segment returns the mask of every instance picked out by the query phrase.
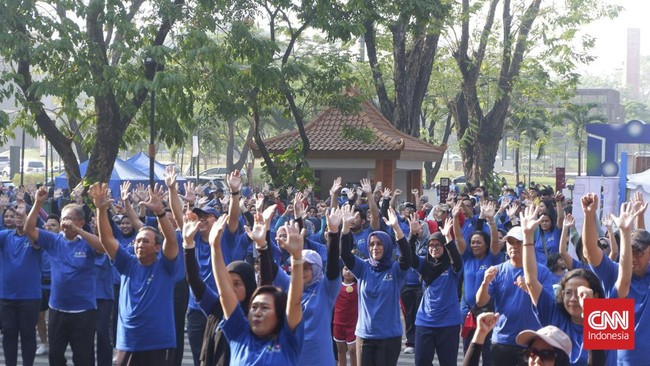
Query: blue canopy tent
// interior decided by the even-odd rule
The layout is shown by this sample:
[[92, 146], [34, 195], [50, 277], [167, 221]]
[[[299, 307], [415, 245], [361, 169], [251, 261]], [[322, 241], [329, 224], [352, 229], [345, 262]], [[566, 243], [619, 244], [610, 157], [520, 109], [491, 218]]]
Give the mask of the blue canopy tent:
[[[149, 175], [150, 157], [143, 152], [140, 152], [125, 161], [139, 171], [143, 173], [148, 177]], [[164, 180], [166, 173], [166, 166], [154, 160], [154, 182], [165, 185]], [[183, 185], [186, 181], [186, 179], [182, 177], [177, 177], [177, 182], [179, 185], [179, 190], [183, 190]]]
[[[148, 174], [143, 173], [125, 161], [117, 158], [114, 164], [114, 167], [108, 182], [113, 198], [119, 198], [120, 194], [120, 186], [123, 182], [128, 181], [132, 182], [132, 187], [139, 183], [147, 185], [149, 184], [149, 179]], [[69, 188], [66, 174], [64, 173], [55, 178], [55, 188], [59, 188], [64, 189]], [[88, 164], [88, 160], [79, 165], [81, 176], [85, 176]]]

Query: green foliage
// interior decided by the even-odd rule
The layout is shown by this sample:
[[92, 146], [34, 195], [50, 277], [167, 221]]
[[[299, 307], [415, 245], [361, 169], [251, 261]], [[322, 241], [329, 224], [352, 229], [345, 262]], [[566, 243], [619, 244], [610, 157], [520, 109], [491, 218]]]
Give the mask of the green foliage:
[[342, 129], [342, 136], [346, 139], [358, 141], [366, 144], [370, 144], [374, 141], [375, 137], [374, 131], [370, 128], [366, 127], [360, 127], [348, 125], [344, 125]]
[[308, 186], [314, 184], [315, 178], [312, 171], [309, 167], [307, 162], [302, 155], [302, 148], [301, 144], [297, 144], [287, 149], [283, 154], [271, 154], [272, 158], [278, 173], [275, 180], [269, 172], [266, 164], [262, 161], [262, 177], [264, 181], [269, 183], [274, 188], [283, 190], [290, 186], [302, 191]]

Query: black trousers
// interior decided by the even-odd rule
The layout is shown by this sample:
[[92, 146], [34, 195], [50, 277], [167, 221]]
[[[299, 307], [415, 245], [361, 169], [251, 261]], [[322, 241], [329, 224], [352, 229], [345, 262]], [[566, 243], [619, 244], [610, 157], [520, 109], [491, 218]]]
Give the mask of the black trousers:
[[522, 347], [508, 345], [498, 344], [493, 343], [491, 347], [492, 363], [493, 365], [506, 366], [527, 366], [528, 364], [527, 360], [525, 359], [524, 350], [526, 350]]
[[77, 313], [65, 313], [51, 308], [49, 318], [48, 334], [49, 342], [49, 360], [50, 366], [66, 366], [65, 351], [68, 344], [70, 344], [73, 356], [72, 359], [74, 365], [78, 366], [95, 365], [94, 341], [97, 310], [93, 309]]
[[401, 350], [401, 337], [397, 337], [382, 339], [365, 339], [357, 336], [356, 346], [357, 344], [357, 365], [362, 366], [394, 366], [397, 364]]

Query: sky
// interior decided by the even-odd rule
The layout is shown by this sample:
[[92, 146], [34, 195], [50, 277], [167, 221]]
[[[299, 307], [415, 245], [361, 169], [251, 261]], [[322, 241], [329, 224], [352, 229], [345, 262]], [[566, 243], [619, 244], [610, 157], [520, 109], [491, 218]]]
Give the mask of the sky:
[[592, 74], [600, 72], [605, 72], [617, 68], [623, 68], [626, 54], [627, 28], [639, 28], [641, 31], [640, 35], [641, 55], [650, 55], [650, 21], [647, 19], [650, 14], [650, 0], [607, 0], [608, 3], [620, 5], [625, 8], [615, 20], [601, 20], [585, 27], [584, 32], [588, 33], [596, 38], [596, 47], [591, 53], [598, 58], [587, 67], [583, 67], [581, 71], [587, 71]]

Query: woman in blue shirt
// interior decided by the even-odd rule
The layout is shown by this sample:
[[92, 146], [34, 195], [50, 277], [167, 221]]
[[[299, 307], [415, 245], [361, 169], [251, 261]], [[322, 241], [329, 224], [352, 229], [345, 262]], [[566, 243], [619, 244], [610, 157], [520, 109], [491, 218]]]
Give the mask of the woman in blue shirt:
[[[212, 264], [219, 293], [224, 319], [220, 325], [229, 343], [231, 351], [231, 364], [240, 365], [296, 365], [301, 350], [304, 331], [302, 316], [301, 300], [303, 289], [303, 266], [304, 260], [302, 256], [303, 238], [297, 224], [293, 226], [285, 225], [287, 239], [281, 238], [279, 244], [292, 255], [292, 274], [288, 294], [273, 286], [262, 286], [257, 288], [251, 298], [251, 304], [248, 316], [245, 315], [238, 301], [235, 290], [225, 265], [220, 243], [227, 218], [224, 214], [212, 227], [209, 239], [212, 249]], [[267, 245], [264, 240], [266, 233], [261, 213], [257, 213], [254, 232], [262, 232], [261, 237], [257, 236], [252, 237], [259, 250], [265, 250]]]
[[[423, 286], [423, 296], [415, 320], [416, 329], [415, 342], [415, 365], [432, 365], [436, 353], [441, 366], [454, 366], [457, 361], [460, 325], [462, 321], [460, 313], [460, 305], [458, 300], [457, 291], [463, 264], [452, 235], [452, 226], [456, 227], [455, 235], [462, 237], [459, 224], [453, 225], [449, 218], [442, 231], [431, 234], [428, 239], [426, 257], [415, 256], [413, 266], [420, 273]], [[458, 210], [454, 221], [457, 221]]]
[[593, 365], [603, 365], [605, 361], [605, 355], [603, 351], [589, 351], [584, 349], [583, 328], [583, 302], [585, 298], [604, 298], [605, 294], [599, 280], [593, 272], [582, 269], [576, 269], [565, 274], [561, 281], [557, 299], [549, 293], [542, 290], [542, 285], [539, 281], [537, 275], [539, 263], [536, 262], [534, 250], [534, 234], [537, 227], [544, 216], [537, 218], [539, 210], [531, 206], [526, 208], [525, 213], [521, 215], [521, 223], [524, 233], [523, 258], [524, 276], [535, 314], [542, 326], [553, 325], [559, 328], [572, 339], [572, 347], [570, 357], [571, 365], [586, 365], [590, 357]]
[[370, 258], [363, 260], [355, 256], [352, 252], [353, 238], [349, 227], [359, 213], [345, 212], [342, 219], [341, 240], [341, 259], [358, 280], [359, 298], [359, 317], [355, 333], [357, 337], [357, 365], [363, 366], [386, 365], [396, 365], [400, 354], [402, 330], [399, 301], [400, 291], [405, 282], [411, 263], [411, 254], [408, 244], [400, 227], [395, 211], [391, 208], [389, 212], [389, 218], [384, 222], [394, 230], [398, 246], [401, 254], [396, 262], [392, 260], [393, 242], [389, 235], [382, 231], [375, 231], [369, 234], [367, 241]]

